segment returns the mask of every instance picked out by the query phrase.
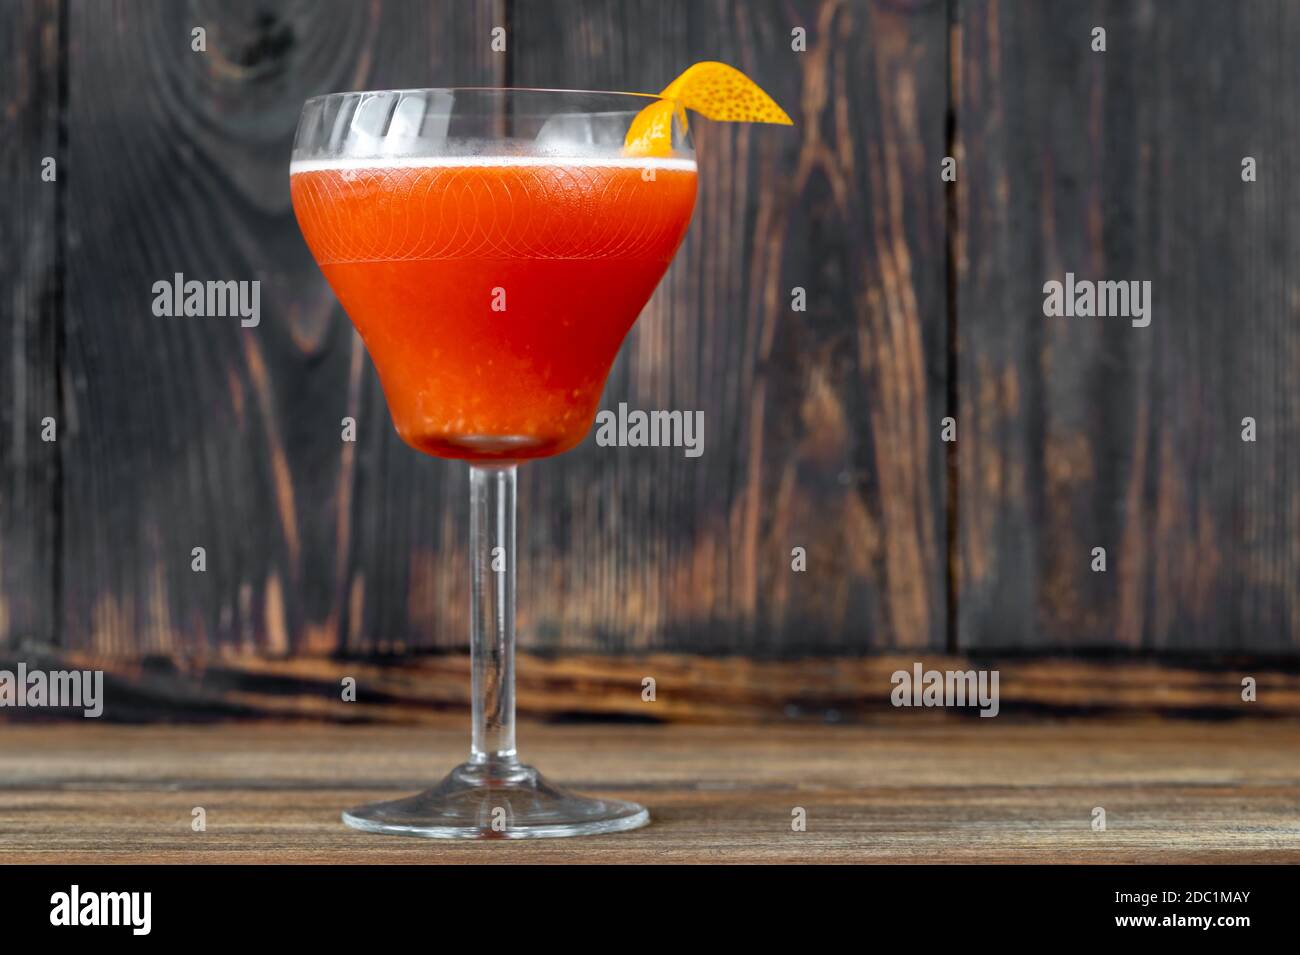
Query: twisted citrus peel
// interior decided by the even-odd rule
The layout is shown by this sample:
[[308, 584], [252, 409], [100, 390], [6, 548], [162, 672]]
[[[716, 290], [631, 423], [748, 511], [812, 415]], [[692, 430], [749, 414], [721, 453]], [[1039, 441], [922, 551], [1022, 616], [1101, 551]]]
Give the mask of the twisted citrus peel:
[[684, 129], [686, 125], [685, 110], [690, 109], [711, 120], [735, 122], [751, 122], [793, 125], [792, 120], [771, 97], [743, 73], [723, 63], [706, 61], [691, 66], [664, 89], [659, 99], [642, 110], [634, 119], [625, 137], [624, 154], [630, 156], [670, 156], [672, 151], [672, 119], [677, 114]]

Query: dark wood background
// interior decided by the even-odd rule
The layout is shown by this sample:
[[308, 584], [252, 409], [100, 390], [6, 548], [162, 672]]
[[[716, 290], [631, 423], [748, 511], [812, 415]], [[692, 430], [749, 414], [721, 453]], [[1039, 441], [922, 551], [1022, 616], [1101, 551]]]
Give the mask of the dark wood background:
[[[1295, 656], [1300, 648], [1300, 155], [1300, 4], [1282, 1], [566, 0], [227, 2], [16, 0], [0, 7], [4, 115], [0, 116], [0, 252], [7, 347], [0, 381], [0, 647], [204, 668], [221, 658], [296, 660], [463, 648], [467, 629], [465, 467], [411, 453], [394, 435], [371, 364], [302, 242], [289, 205], [286, 162], [301, 101], [331, 89], [494, 84], [656, 91], [692, 61], [721, 58], [748, 72], [795, 117], [794, 129], [697, 123], [702, 192], [689, 237], [618, 360], [603, 404], [704, 409], [706, 454], [594, 447], [521, 469], [520, 643], [533, 654], [704, 654], [772, 658], [1102, 650]], [[1153, 324], [1042, 317], [1042, 283], [1063, 273], [1154, 282]], [[154, 318], [151, 283], [180, 271], [188, 277], [261, 279], [262, 326], [245, 331], [235, 320]], [[940, 181], [943, 156], [958, 158], [958, 183]], [[39, 440], [43, 416], [58, 418], [58, 442]], [[1240, 441], [1243, 416], [1258, 419], [1258, 443]], [[508, 28], [508, 52], [491, 52], [492, 27]], [[58, 183], [40, 181], [43, 156], [57, 158]], [[939, 440], [942, 417], [958, 420], [956, 444]], [[1107, 548], [1108, 572], [1090, 571], [1092, 547]], [[345, 415], [358, 420], [358, 443], [339, 440]], [[791, 287], [807, 289], [807, 312], [790, 311]], [[192, 547], [206, 547], [207, 573], [190, 571]], [[807, 572], [790, 571], [793, 546], [807, 548]], [[1107, 28], [1107, 52], [1091, 52], [1092, 27]], [[1245, 155], [1257, 158], [1258, 182], [1240, 181]], [[192, 27], [207, 29], [207, 53], [190, 50]], [[807, 52], [791, 52], [792, 28], [807, 29]]]

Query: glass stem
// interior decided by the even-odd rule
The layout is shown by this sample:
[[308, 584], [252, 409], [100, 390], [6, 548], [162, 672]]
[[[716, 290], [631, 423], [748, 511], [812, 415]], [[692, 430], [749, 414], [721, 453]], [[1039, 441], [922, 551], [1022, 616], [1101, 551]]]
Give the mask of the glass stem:
[[471, 638], [473, 732], [470, 762], [476, 764], [514, 764], [516, 760], [515, 725], [515, 567], [516, 465], [470, 465]]

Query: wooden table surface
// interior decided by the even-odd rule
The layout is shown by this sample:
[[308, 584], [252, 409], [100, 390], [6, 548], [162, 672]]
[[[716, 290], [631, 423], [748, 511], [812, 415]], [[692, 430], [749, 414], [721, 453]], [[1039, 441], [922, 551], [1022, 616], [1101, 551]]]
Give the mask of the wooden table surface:
[[[521, 729], [522, 752], [554, 779], [582, 790], [636, 799], [651, 807], [652, 826], [624, 835], [511, 843], [448, 843], [356, 833], [339, 823], [339, 810], [362, 801], [405, 793], [425, 785], [463, 756], [464, 727], [337, 727], [315, 724], [227, 724], [192, 727], [0, 724], [0, 862], [740, 862], [747, 861], [1014, 862], [1300, 862], [1300, 724], [1279, 721], [1212, 724], [1164, 721], [1030, 724], [974, 719], [903, 725], [736, 727], [524, 724]], [[807, 809], [807, 831], [791, 831], [793, 808]], [[207, 831], [191, 831], [192, 809], [206, 809]], [[1092, 830], [1093, 809], [1106, 809], [1106, 831]]]

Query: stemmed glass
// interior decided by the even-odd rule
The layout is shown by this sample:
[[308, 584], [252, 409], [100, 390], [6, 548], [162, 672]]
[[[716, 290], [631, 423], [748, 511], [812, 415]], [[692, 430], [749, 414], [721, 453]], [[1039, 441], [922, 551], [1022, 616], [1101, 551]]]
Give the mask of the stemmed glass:
[[548, 782], [516, 753], [514, 682], [517, 464], [570, 450], [588, 433], [616, 351], [672, 259], [689, 223], [697, 188], [694, 153], [680, 112], [672, 119], [671, 148], [652, 156], [629, 155], [624, 140], [636, 116], [657, 98], [637, 94], [505, 89], [426, 89], [332, 94], [307, 101], [299, 121], [290, 171], [293, 204], [304, 238], [373, 357], [397, 432], [411, 446], [434, 456], [467, 460], [470, 468], [472, 738], [469, 758], [432, 789], [401, 799], [369, 804], [344, 812], [343, 821], [357, 829], [441, 838], [524, 838], [617, 832], [645, 825], [649, 812], [635, 803], [574, 795]]

